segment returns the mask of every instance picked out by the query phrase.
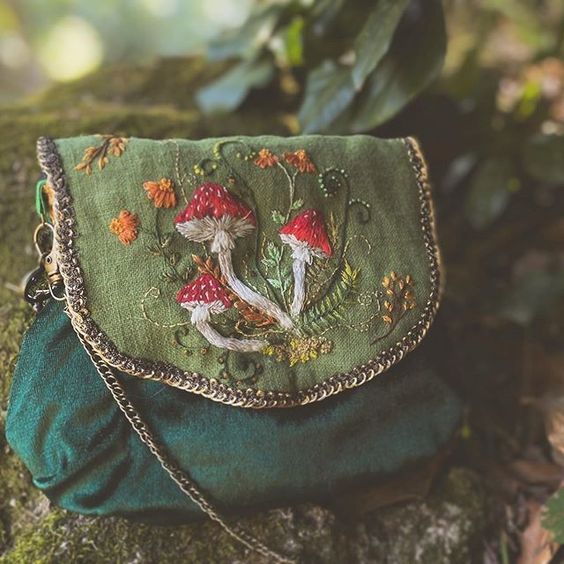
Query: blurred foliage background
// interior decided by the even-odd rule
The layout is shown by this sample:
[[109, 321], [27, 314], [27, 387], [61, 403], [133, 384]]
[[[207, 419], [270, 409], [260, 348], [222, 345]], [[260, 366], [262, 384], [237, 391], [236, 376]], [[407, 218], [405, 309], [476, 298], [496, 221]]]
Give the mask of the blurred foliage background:
[[[484, 554], [484, 562], [509, 562], [514, 555], [556, 550], [548, 538], [564, 543], [564, 493], [554, 495], [545, 521], [551, 532], [548, 537], [540, 523], [548, 498], [564, 484], [564, 136], [564, 3], [560, 0], [331, 0], [206, 0], [187, 2], [176, 0], [0, 0], [0, 103], [15, 105], [23, 98], [57, 84], [120, 65], [153, 63], [163, 57], [204, 56], [211, 72], [193, 91], [155, 98], [185, 109], [196, 104], [204, 116], [257, 108], [271, 108], [277, 131], [297, 134], [307, 132], [368, 132], [384, 136], [417, 135], [430, 163], [438, 210], [440, 236], [448, 280], [440, 317], [446, 330], [442, 342], [451, 359], [451, 375], [468, 407], [454, 462], [475, 469], [489, 484], [500, 526], [492, 529]], [[91, 97], [112, 102], [120, 95], [97, 86]], [[77, 82], [83, 105], [88, 82]]]

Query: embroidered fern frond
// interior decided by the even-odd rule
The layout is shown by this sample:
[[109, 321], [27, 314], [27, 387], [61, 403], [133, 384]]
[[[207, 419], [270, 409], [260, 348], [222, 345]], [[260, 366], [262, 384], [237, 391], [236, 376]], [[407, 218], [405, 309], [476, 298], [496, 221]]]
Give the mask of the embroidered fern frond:
[[276, 320], [244, 301], [228, 287], [226, 281], [221, 272], [219, 267], [215, 265], [211, 257], [204, 259], [196, 255], [192, 255], [193, 260], [198, 269], [201, 274], [209, 274], [215, 277], [225, 289], [234, 306], [245, 320], [249, 323], [257, 327], [265, 327], [274, 324]]
[[303, 318], [303, 327], [306, 331], [319, 332], [341, 321], [347, 308], [355, 294], [358, 286], [358, 279], [360, 270], [352, 268], [346, 260], [340, 272], [340, 279], [336, 282], [328, 293], [324, 297], [305, 312]]

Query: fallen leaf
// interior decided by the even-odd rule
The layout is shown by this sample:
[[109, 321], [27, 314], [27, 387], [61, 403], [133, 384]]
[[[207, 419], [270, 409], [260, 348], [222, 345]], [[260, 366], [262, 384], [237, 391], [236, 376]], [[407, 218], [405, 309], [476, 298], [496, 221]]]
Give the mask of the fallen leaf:
[[517, 459], [509, 464], [508, 468], [511, 473], [520, 480], [528, 484], [540, 484], [549, 486], [553, 489], [557, 488], [564, 478], [564, 469], [558, 465], [547, 461], [536, 461], [524, 459]]
[[541, 521], [543, 506], [534, 500], [528, 500], [527, 505], [529, 512], [529, 518], [528, 523], [520, 538], [521, 546], [521, 551], [516, 564], [549, 564], [559, 547], [559, 546], [554, 540], [552, 533], [544, 528]]

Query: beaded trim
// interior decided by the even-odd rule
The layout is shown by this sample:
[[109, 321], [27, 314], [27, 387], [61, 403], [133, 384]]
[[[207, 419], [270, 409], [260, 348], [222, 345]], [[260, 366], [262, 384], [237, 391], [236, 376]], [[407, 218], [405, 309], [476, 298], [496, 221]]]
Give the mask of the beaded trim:
[[279, 408], [303, 405], [324, 399], [342, 391], [362, 385], [390, 368], [420, 344], [431, 326], [437, 311], [442, 291], [439, 250], [436, 241], [434, 215], [426, 166], [417, 142], [412, 138], [403, 139], [419, 187], [420, 221], [429, 267], [431, 291], [417, 322], [399, 341], [367, 363], [357, 366], [347, 373], [334, 374], [322, 383], [292, 394], [283, 392], [235, 389], [213, 378], [209, 379], [197, 373], [186, 372], [168, 363], [133, 358], [120, 352], [93, 320], [90, 313], [78, 251], [75, 244], [77, 226], [68, 185], [60, 157], [55, 142], [49, 138], [41, 137], [37, 143], [37, 154], [40, 165], [55, 193], [55, 243], [57, 247], [59, 266], [65, 285], [66, 300], [73, 327], [108, 364], [130, 375], [162, 382], [177, 388], [192, 392], [229, 405], [250, 408]]

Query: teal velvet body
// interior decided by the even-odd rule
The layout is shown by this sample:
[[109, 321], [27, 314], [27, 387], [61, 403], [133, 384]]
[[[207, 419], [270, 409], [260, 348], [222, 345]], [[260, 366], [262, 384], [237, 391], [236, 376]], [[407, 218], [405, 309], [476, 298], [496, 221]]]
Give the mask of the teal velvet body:
[[[429, 366], [423, 346], [394, 367], [368, 384], [315, 404], [287, 409], [256, 410], [231, 407], [171, 387], [122, 375], [130, 399], [175, 460], [225, 511], [327, 498], [336, 492], [389, 475], [406, 465], [434, 454], [449, 438], [460, 417], [460, 402]], [[57, 505], [83, 514], [100, 515], [115, 514], [162, 524], [189, 521], [203, 516], [196, 506], [178, 489], [126, 421], [80, 343], [59, 303], [52, 302], [40, 313], [24, 339], [13, 382], [7, 420], [7, 439], [32, 473], [34, 483]]]

